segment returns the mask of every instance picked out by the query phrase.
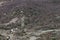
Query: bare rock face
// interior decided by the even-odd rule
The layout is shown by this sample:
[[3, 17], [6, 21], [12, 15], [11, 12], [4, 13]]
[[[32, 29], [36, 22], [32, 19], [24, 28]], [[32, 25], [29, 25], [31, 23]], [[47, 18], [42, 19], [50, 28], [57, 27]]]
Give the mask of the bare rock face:
[[[2, 7], [1, 5], [0, 8], [0, 24], [2, 24], [7, 23], [13, 19], [13, 18], [18, 17], [20, 18], [21, 16], [19, 15], [21, 15], [20, 11], [23, 10], [24, 12], [25, 17], [26, 15], [25, 24], [26, 26], [31, 26], [29, 27], [30, 29], [32, 25], [33, 28], [36, 28], [33, 26], [38, 26], [43, 27], [44, 30], [46, 26], [46, 30], [47, 28], [52, 29], [56, 28], [54, 29], [59, 28], [60, 25], [59, 24], [60, 20], [59, 22], [59, 18], [56, 17], [60, 15], [59, 12], [59, 7], [60, 9], [59, 5], [60, 3], [56, 3], [59, 1], [57, 0], [55, 4], [53, 1], [55, 0], [7, 0], [9, 1], [5, 1], [1, 2]], [[13, 13], [17, 11], [18, 11], [20, 12], [17, 13]], [[38, 28], [37, 27], [37, 29], [38, 29]]]
[[[5, 36], [9, 36], [9, 40], [60, 40], [60, 35], [59, 37], [60, 33], [60, 0], [0, 0], [0, 34]], [[12, 32], [11, 30], [12, 28]]]

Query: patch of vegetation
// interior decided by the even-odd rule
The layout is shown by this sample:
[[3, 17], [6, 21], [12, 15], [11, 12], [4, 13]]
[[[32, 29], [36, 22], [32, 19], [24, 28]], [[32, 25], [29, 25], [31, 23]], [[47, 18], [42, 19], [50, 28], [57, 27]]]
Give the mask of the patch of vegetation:
[[1, 40], [1, 37], [0, 39]]
[[52, 38], [52, 40], [56, 40], [56, 38]]

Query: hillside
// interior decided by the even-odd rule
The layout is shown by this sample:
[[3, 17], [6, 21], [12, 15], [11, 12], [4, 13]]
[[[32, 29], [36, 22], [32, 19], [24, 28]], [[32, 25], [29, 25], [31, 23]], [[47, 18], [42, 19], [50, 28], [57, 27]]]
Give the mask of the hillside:
[[[44, 31], [44, 30], [54, 30], [54, 29], [57, 29], [57, 30], [60, 29], [60, 0], [3, 0], [0, 2], [0, 29], [6, 30], [7, 29], [7, 30], [10, 30], [15, 28], [18, 28], [22, 30], [27, 29], [28, 31], [38, 31], [38, 30], [43, 30]], [[21, 25], [24, 25], [24, 27], [22, 27]], [[22, 21], [22, 18], [24, 18], [23, 21]], [[41, 36], [46, 35], [44, 34]], [[48, 40], [47, 38], [46, 40]], [[44, 40], [44, 39], [41, 39]], [[23, 21], [24, 21], [24, 22]], [[22, 22], [23, 22], [23, 23]], [[33, 34], [33, 33], [32, 33]], [[58, 34], [58, 33], [57, 34]], [[59, 33], [60, 34], [60, 33]], [[52, 35], [52, 34], [51, 35]], [[22, 39], [21, 39], [22, 40]], [[25, 39], [24, 40], [25, 40]], [[28, 40], [28, 39], [27, 39]], [[32, 39], [31, 39], [32, 40]]]

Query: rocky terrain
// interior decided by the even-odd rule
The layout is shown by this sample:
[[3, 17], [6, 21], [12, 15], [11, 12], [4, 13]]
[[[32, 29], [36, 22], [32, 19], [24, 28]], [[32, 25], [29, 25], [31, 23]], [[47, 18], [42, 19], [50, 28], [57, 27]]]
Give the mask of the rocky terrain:
[[0, 40], [60, 40], [60, 35], [59, 37], [60, 33], [60, 0], [0, 0]]

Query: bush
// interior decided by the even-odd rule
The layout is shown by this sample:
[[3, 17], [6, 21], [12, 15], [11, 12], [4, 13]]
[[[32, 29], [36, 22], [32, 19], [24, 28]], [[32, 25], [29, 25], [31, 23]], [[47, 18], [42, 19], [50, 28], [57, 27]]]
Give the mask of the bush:
[[56, 40], [56, 38], [52, 38], [52, 40]]

